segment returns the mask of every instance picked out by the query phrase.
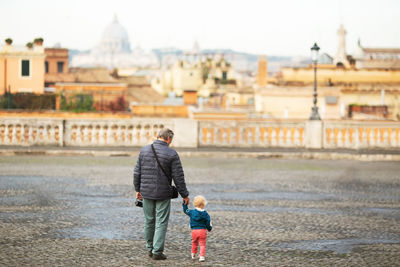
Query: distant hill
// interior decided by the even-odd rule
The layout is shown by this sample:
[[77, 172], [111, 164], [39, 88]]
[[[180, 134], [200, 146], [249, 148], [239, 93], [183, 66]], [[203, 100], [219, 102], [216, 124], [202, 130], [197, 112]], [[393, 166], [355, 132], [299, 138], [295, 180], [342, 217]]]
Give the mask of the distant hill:
[[69, 54], [69, 62], [72, 62], [72, 58], [76, 55], [82, 53], [88, 53], [91, 51], [89, 50], [82, 51], [80, 50], [74, 49], [70, 49], [68, 50]]
[[[257, 72], [257, 67], [258, 55], [244, 52], [236, 51], [229, 49], [204, 49], [201, 54], [222, 54], [229, 62], [233, 63], [233, 65], [237, 71], [246, 71]], [[290, 66], [297, 65], [298, 59], [288, 56], [281, 56], [267, 55], [268, 65], [268, 72], [272, 73], [276, 73], [281, 67], [286, 66]], [[172, 55], [178, 58], [184, 55], [186, 51], [178, 48], [168, 47], [160, 48], [152, 49], [152, 51], [157, 57], [161, 63], [163, 57], [168, 55]], [[86, 53], [90, 52], [89, 50], [85, 51], [82, 51], [74, 49], [69, 49], [69, 60], [71, 63], [73, 56], [82, 53]]]
[[[256, 71], [257, 67], [258, 55], [244, 52], [235, 51], [231, 49], [205, 49], [201, 51], [204, 55], [211, 54], [223, 54], [228, 61], [232, 62], [234, 66], [237, 71]], [[279, 70], [280, 67], [288, 65], [292, 65], [293, 58], [288, 56], [267, 56], [268, 64], [268, 68], [269, 72], [273, 73]], [[169, 55], [173, 55], [179, 57], [184, 55], [185, 51], [181, 49], [175, 48], [159, 48], [152, 50], [157, 56], [160, 61], [164, 56]]]

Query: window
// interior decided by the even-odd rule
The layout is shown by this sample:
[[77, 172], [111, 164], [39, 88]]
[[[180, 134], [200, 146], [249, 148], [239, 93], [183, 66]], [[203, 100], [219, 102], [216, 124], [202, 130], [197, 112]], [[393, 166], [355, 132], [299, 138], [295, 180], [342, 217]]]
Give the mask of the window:
[[29, 77], [30, 75], [30, 61], [28, 60], [21, 60], [21, 76], [24, 77]]
[[57, 62], [57, 72], [59, 73], [63, 73], [64, 62]]
[[48, 61], [45, 61], [45, 73], [48, 73], [49, 71], [49, 66]]
[[227, 73], [228, 72], [224, 71], [222, 73], [222, 80], [225, 81], [227, 80]]

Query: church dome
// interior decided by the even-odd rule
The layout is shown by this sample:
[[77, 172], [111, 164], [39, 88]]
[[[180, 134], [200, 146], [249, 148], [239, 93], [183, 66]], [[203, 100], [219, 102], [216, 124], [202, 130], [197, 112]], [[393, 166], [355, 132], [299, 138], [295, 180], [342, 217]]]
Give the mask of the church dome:
[[103, 32], [102, 39], [100, 43], [99, 47], [102, 53], [130, 53], [131, 51], [129, 39], [128, 35], [124, 27], [121, 24], [120, 25], [116, 16], [114, 16], [113, 22], [106, 27]]

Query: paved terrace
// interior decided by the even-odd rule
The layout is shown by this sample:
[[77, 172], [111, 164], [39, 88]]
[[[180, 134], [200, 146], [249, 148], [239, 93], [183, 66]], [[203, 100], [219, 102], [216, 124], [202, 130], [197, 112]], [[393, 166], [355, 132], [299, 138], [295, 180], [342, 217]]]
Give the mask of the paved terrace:
[[[230, 148], [208, 147], [203, 147], [199, 148], [175, 148], [181, 156], [188, 157], [227, 158], [270, 158], [293, 159], [313, 159], [336, 160], [344, 160], [348, 159], [366, 161], [400, 161], [400, 149], [396, 148], [386, 149], [379, 148], [371, 149], [317, 149], [295, 148]], [[80, 146], [69, 146], [65, 147], [53, 146], [0, 146], [0, 156], [21, 155], [38, 155], [61, 156], [121, 156], [136, 157], [140, 151], [140, 147], [98, 147], [92, 146], [88, 147]]]
[[[239, 266], [400, 266], [400, 164], [395, 161], [366, 162], [351, 160], [325, 160], [281, 159], [261, 157], [241, 158], [211, 157], [203, 157], [199, 154], [195, 157], [182, 156], [188, 187], [192, 196], [203, 193], [209, 201], [208, 210], [213, 220], [214, 230], [209, 234], [206, 263], [192, 262], [190, 258], [190, 233], [188, 217], [181, 211], [180, 200], [173, 200], [170, 222], [166, 245], [167, 261], [156, 262], [148, 258], [144, 250], [142, 209], [134, 207], [134, 191], [132, 187], [132, 167], [136, 160], [137, 150], [127, 149], [135, 154], [126, 157], [92, 156], [85, 155], [77, 156], [14, 155], [0, 156], [0, 266]], [[189, 152], [182, 149], [181, 154]]]

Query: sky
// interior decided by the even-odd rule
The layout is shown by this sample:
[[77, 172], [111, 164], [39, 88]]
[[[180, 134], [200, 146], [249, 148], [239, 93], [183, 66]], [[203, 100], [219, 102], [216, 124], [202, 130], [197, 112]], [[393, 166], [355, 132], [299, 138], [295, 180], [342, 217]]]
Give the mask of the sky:
[[263, 54], [271, 56], [309, 56], [312, 43], [317, 42], [322, 51], [334, 56], [337, 48], [337, 30], [342, 23], [347, 31], [346, 48], [348, 53], [354, 53], [359, 37], [362, 45], [368, 47], [400, 47], [400, 0], [394, 0], [221, 0], [106, 0], [0, 0], [0, 42], [9, 37], [18, 45], [23, 45], [37, 37], [44, 37], [44, 46], [50, 47], [57, 43], [69, 49], [89, 50], [100, 42], [104, 28], [111, 23], [115, 14], [128, 33], [132, 47], [139, 46], [146, 50], [164, 47], [174, 47], [187, 50], [193, 46], [194, 41], [198, 42], [201, 49], [223, 48], [256, 54]]

